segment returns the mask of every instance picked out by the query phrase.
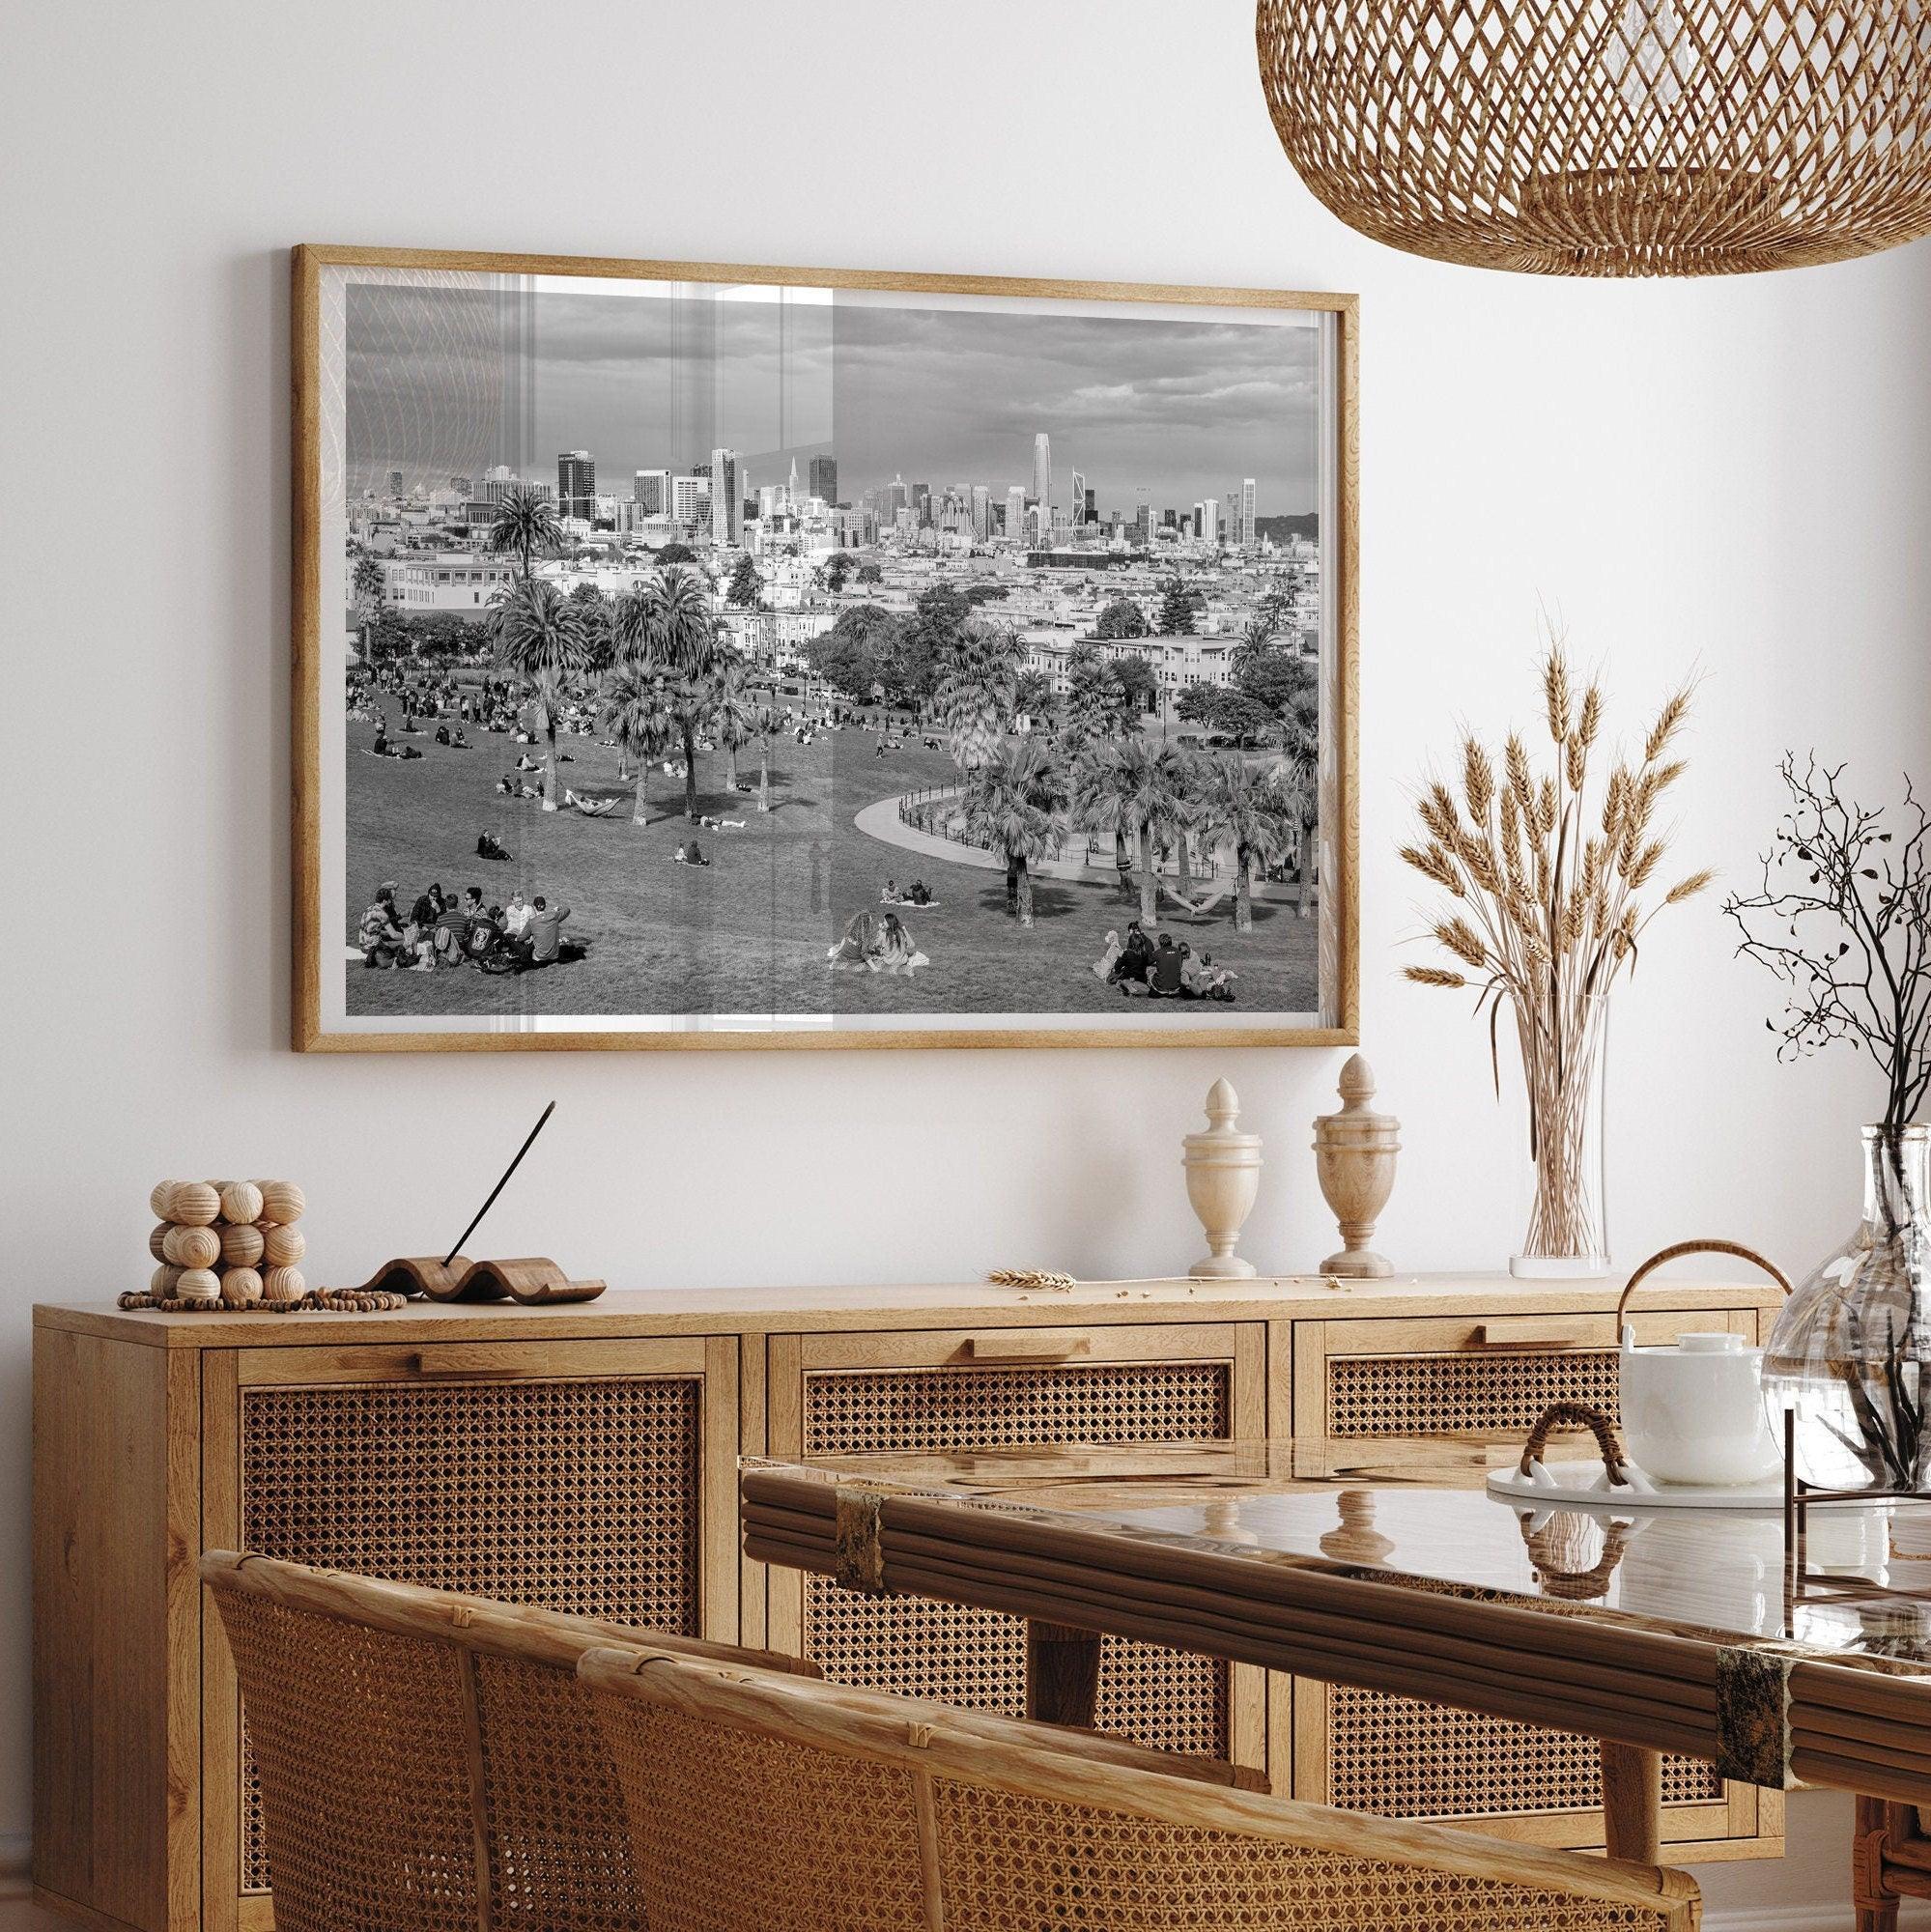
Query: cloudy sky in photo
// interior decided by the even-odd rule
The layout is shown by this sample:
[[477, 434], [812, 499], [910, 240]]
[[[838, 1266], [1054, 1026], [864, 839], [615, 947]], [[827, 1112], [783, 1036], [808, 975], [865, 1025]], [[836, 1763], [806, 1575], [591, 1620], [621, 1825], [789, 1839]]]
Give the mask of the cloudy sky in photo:
[[834, 453], [845, 500], [900, 475], [908, 483], [1030, 487], [1035, 433], [1051, 437], [1055, 503], [1067, 504], [1073, 469], [1096, 490], [1099, 510], [1131, 513], [1143, 493], [1158, 510], [1219, 495], [1255, 476], [1261, 515], [1303, 512], [1317, 507], [1318, 337], [1313, 328], [1223, 319], [1150, 320], [1127, 316], [904, 306], [839, 294], [836, 300], [639, 297], [565, 290], [522, 297], [483, 290], [355, 287], [350, 292], [347, 337], [348, 453], [352, 489], [396, 469], [430, 486], [500, 461], [553, 480], [558, 451], [585, 447], [596, 457], [599, 488], [626, 493], [636, 469], [687, 469], [721, 445], [741, 451], [751, 485], [782, 480], [794, 454], [804, 475], [811, 453]]

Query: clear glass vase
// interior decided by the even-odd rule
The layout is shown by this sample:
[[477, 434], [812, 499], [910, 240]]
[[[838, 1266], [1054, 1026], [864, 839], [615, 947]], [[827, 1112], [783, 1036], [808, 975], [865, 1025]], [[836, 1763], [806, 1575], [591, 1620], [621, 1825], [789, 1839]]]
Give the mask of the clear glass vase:
[[1925, 1428], [1924, 1401], [1931, 1393], [1931, 1308], [1926, 1307], [1931, 1285], [1931, 1125], [1863, 1128], [1864, 1202], [1862, 1220], [1852, 1237], [1818, 1267], [1785, 1304], [1767, 1346], [1764, 1369], [1765, 1400], [1779, 1441], [1786, 1409], [1794, 1411], [1796, 1470], [1804, 1482], [1822, 1488], [1931, 1490], [1931, 1432]]
[[1533, 1008], [1516, 1005], [1517, 1039], [1521, 1065], [1524, 1237], [1509, 1267], [1514, 1276], [1538, 1279], [1593, 1278], [1610, 1272], [1605, 1211], [1604, 1127], [1609, 998], [1604, 995], [1551, 997]]

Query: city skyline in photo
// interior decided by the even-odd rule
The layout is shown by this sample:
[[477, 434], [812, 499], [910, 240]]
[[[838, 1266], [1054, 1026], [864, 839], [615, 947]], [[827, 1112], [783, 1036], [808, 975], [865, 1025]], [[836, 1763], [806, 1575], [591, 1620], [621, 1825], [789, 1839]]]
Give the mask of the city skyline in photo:
[[1072, 471], [1080, 471], [1101, 516], [1187, 507], [1255, 479], [1258, 516], [1304, 514], [1318, 507], [1320, 477], [1319, 330], [1277, 323], [904, 307], [867, 301], [761, 301], [545, 292], [536, 308], [497, 291], [356, 285], [349, 292], [347, 468], [351, 489], [383, 488], [391, 469], [428, 489], [499, 464], [554, 485], [561, 452], [588, 450], [603, 493], [628, 496], [636, 469], [688, 471], [721, 446], [738, 451], [751, 485], [784, 481], [793, 458], [806, 481], [813, 454], [836, 457], [840, 498], [855, 502], [890, 482], [1034, 493], [1035, 438], [1050, 438], [1053, 504], [1070, 508]]

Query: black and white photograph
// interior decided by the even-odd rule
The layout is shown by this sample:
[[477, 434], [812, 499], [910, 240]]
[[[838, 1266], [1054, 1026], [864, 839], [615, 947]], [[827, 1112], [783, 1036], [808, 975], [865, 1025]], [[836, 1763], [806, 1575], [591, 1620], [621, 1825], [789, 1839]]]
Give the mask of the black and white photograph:
[[1348, 653], [1345, 299], [1176, 290], [1035, 295], [997, 285], [729, 279], [391, 266], [312, 262], [314, 437], [297, 455], [312, 484], [314, 766], [298, 829], [317, 875], [309, 956], [318, 1035], [352, 1047], [376, 1036], [634, 1036], [614, 1042], [933, 1043], [974, 1036], [1022, 1043], [1334, 1037], [1351, 999]]

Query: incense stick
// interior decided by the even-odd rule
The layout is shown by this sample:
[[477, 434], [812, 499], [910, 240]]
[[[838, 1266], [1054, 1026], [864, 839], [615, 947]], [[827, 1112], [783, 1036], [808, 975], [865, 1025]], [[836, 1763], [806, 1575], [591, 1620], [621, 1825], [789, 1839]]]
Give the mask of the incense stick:
[[509, 1180], [553, 1114], [556, 1103], [553, 1100], [545, 1108], [525, 1140], [469, 1225], [443, 1260], [442, 1265], [447, 1267], [473, 1233]]

